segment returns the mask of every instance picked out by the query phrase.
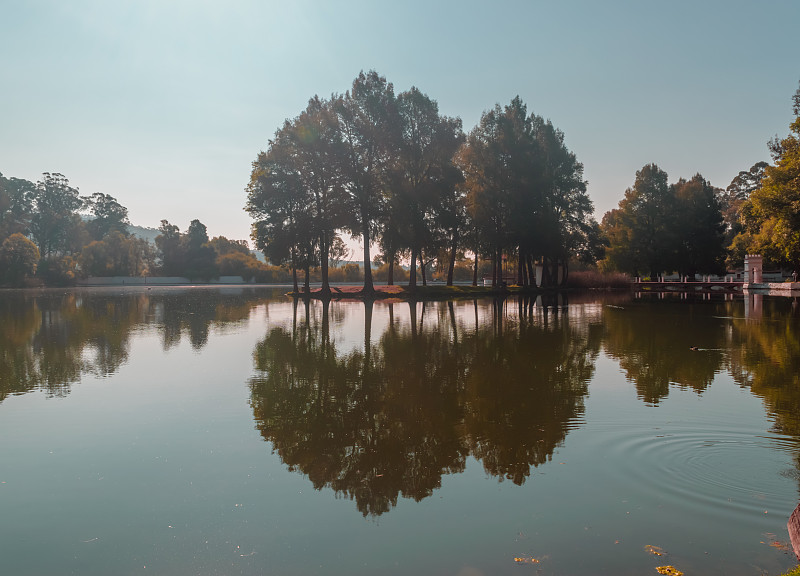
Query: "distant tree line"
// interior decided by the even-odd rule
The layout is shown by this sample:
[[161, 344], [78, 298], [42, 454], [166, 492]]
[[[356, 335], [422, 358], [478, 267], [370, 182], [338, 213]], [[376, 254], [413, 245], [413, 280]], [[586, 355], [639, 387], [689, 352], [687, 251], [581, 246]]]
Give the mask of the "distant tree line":
[[[596, 259], [601, 247], [599, 226], [592, 218], [592, 204], [586, 192], [582, 165], [565, 146], [563, 133], [541, 117], [529, 113], [518, 96], [507, 105], [484, 112], [479, 124], [468, 134], [463, 133], [460, 119], [441, 115], [435, 101], [415, 87], [396, 95], [392, 84], [376, 72], [360, 73], [347, 93], [324, 99], [314, 95], [300, 115], [284, 123], [253, 163], [246, 208], [254, 220], [252, 237], [272, 263], [287, 263], [293, 271], [321, 267], [322, 293], [330, 293], [327, 269], [331, 249], [343, 231], [361, 239], [364, 249], [363, 262], [370, 263], [373, 243], [379, 246], [378, 262], [388, 265], [387, 282], [394, 283], [394, 269], [401, 262], [409, 262], [409, 288], [417, 285], [418, 268], [425, 283], [427, 266], [436, 260], [451, 285], [458, 260], [470, 253], [474, 259], [472, 282], [476, 284], [480, 257], [492, 261], [492, 285], [503, 283], [503, 259], [513, 263], [514, 280], [523, 285], [535, 284], [534, 264], [543, 266], [543, 285], [554, 285], [562, 280], [555, 272], [572, 258]], [[364, 266], [364, 294], [374, 292], [371, 267]]]
[[800, 87], [793, 96], [793, 112], [796, 117], [790, 126], [790, 134], [782, 139], [776, 138], [768, 144], [774, 164], [761, 161], [740, 172], [724, 190], [714, 187], [698, 173], [688, 181], [682, 178], [670, 185], [667, 174], [655, 164], [646, 165], [636, 173], [634, 185], [626, 191], [617, 208], [606, 213], [602, 220], [601, 229], [607, 249], [600, 269], [654, 276], [674, 270], [683, 276], [693, 277], [698, 273], [723, 273], [727, 270], [741, 268], [746, 254], [762, 254], [767, 265], [800, 272]]
[[223, 275], [241, 276], [262, 281], [284, 280], [288, 277], [283, 270], [259, 262], [249, 251], [246, 241], [229, 240], [224, 237], [208, 238], [205, 225], [194, 219], [185, 233], [163, 219], [154, 245], [146, 240], [129, 233], [128, 210], [113, 197], [102, 192], [82, 197], [63, 174], [45, 172], [37, 183], [0, 174], [0, 285], [13, 286], [72, 284], [78, 277], [95, 276], [130, 276], [157, 275], [184, 276], [193, 279], [207, 279]]

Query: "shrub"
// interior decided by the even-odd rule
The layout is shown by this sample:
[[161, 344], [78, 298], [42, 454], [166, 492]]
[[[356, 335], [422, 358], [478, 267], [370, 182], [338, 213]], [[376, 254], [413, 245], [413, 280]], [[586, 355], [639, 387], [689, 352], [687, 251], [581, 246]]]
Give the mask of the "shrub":
[[35, 274], [40, 256], [38, 248], [33, 242], [20, 233], [15, 233], [4, 240], [0, 246], [0, 281], [15, 286], [23, 286], [27, 278]]

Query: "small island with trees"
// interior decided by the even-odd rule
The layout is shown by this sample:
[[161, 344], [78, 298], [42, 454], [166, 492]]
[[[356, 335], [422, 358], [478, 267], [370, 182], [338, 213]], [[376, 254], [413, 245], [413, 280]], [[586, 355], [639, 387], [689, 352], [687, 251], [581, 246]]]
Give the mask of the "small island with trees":
[[[746, 254], [761, 253], [768, 266], [797, 273], [800, 261], [800, 87], [793, 96], [790, 135], [768, 142], [773, 163], [758, 161], [738, 174], [725, 189], [715, 187], [700, 174], [673, 181], [655, 162], [641, 168], [617, 206], [596, 222], [581, 161], [566, 146], [564, 133], [543, 117], [531, 112], [519, 97], [483, 112], [478, 125], [465, 134], [461, 120], [440, 114], [437, 102], [414, 86], [396, 95], [393, 85], [375, 71], [361, 72], [346, 93], [310, 99], [305, 109], [282, 125], [252, 163], [245, 208], [253, 220], [251, 238], [258, 253], [245, 241], [209, 236], [205, 225], [194, 219], [184, 233], [165, 219], [151, 234], [152, 242], [130, 225], [127, 210], [115, 197], [99, 192], [84, 197], [61, 173], [44, 173], [36, 183], [0, 174], [0, 287], [71, 285], [86, 277], [183, 277], [198, 283], [221, 277], [239, 277], [250, 283], [292, 283], [294, 294], [326, 298], [337, 295], [336, 282], [364, 282], [357, 296], [370, 299], [380, 295], [375, 283], [404, 283], [403, 294], [421, 297], [419, 283], [490, 285], [494, 292], [515, 284], [518, 290], [558, 289], [569, 285], [607, 285], [674, 272], [689, 278], [741, 268]], [[347, 234], [363, 245], [362, 267], [348, 259]], [[311, 282], [321, 283], [312, 293]]]

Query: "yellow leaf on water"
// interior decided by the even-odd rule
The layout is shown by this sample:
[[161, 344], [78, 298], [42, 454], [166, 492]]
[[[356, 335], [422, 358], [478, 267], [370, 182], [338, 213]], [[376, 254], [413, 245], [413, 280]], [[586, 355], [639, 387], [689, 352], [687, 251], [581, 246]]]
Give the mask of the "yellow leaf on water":
[[668, 576], [683, 576], [683, 572], [679, 571], [673, 566], [659, 566], [661, 567], [656, 567], [656, 571], [660, 574]]
[[649, 545], [647, 545], [643, 548], [649, 553], [656, 556], [662, 556], [666, 554], [666, 552], [661, 548], [657, 546]]
[[515, 557], [514, 559], [515, 563], [522, 564], [532, 564], [539, 563], [539, 560], [535, 558], [528, 556], [524, 557]]

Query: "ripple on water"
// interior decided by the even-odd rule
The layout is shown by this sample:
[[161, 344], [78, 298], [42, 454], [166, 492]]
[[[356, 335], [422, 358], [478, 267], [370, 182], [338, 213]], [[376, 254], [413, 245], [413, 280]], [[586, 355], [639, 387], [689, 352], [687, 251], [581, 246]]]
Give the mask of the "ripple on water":
[[705, 514], [726, 519], [764, 513], [771, 507], [782, 508], [774, 512], [784, 513], [785, 487], [781, 486], [788, 474], [797, 478], [797, 471], [787, 472], [786, 463], [797, 449], [794, 442], [783, 437], [765, 435], [762, 430], [716, 423], [708, 427], [669, 423], [659, 427], [618, 423], [608, 423], [592, 436], [592, 450], [603, 454], [609, 481], [624, 491], [635, 490], [661, 505], [688, 506]]

